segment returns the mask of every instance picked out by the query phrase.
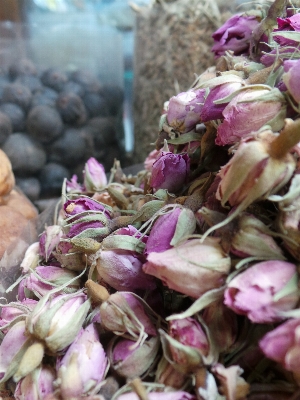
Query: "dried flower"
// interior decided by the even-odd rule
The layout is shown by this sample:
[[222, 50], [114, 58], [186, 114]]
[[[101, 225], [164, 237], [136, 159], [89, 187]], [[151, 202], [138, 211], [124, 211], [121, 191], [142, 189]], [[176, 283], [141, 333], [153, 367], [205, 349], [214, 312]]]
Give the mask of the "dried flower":
[[57, 371], [59, 392], [62, 398], [66, 400], [73, 398], [77, 398], [98, 393], [99, 389], [107, 371], [107, 358], [102, 345], [99, 340], [97, 332], [93, 324], [91, 324], [84, 329], [81, 329], [64, 356], [58, 360], [56, 365]]
[[181, 190], [187, 181], [188, 176], [189, 172], [190, 164], [189, 158], [187, 154], [174, 154], [170, 152], [165, 152], [163, 151], [158, 159], [154, 163], [152, 167], [152, 172], [149, 183], [152, 188], [156, 190], [161, 189], [167, 189], [170, 193], [175, 193]]
[[142, 269], [148, 274], [155, 276], [171, 289], [173, 289], [192, 297], [197, 298], [207, 291], [222, 286], [230, 268], [230, 259], [224, 252], [217, 238], [208, 238], [203, 242], [199, 239], [194, 239], [183, 243], [171, 249], [165, 251], [161, 253], [153, 252], [148, 255], [147, 260]]
[[0, 324], [1, 330], [4, 331], [4, 327], [8, 327], [18, 319], [25, 319], [26, 315], [30, 313], [37, 303], [37, 300], [27, 298], [20, 301], [8, 303], [8, 304], [1, 305], [1, 309]]
[[[196, 400], [195, 396], [187, 392], [181, 391], [172, 391], [170, 392], [151, 392], [147, 394], [148, 399], [151, 400]], [[139, 396], [136, 393], [133, 392], [129, 393], [123, 394], [117, 397], [117, 400], [139, 400]]]
[[84, 186], [79, 183], [78, 182], [78, 176], [75, 174], [74, 174], [71, 179], [66, 181], [66, 189], [67, 193], [82, 193], [84, 190]]
[[169, 125], [177, 131], [184, 133], [188, 132], [195, 128], [197, 124], [201, 122], [200, 119], [200, 114], [204, 101], [206, 90], [204, 89], [198, 89], [196, 90], [190, 90], [186, 92], [179, 93], [178, 95], [171, 97], [168, 104], [167, 113], [167, 120]]
[[253, 30], [259, 23], [258, 19], [254, 16], [248, 16], [241, 14], [236, 14], [229, 18], [212, 36], [215, 42], [215, 43], [212, 49], [216, 56], [220, 56], [225, 54], [225, 51], [229, 50], [233, 51], [235, 55], [245, 54], [249, 53], [249, 47], [251, 35]]
[[287, 88], [289, 92], [297, 104], [299, 104], [300, 100], [300, 89], [299, 82], [300, 72], [299, 74], [300, 66], [300, 60], [285, 60], [283, 66], [284, 64], [284, 73], [282, 77], [283, 81]]
[[14, 394], [14, 398], [17, 400], [44, 400], [47, 395], [54, 393], [54, 387], [53, 383], [55, 379], [55, 371], [48, 365], [43, 365], [33, 371], [25, 377], [20, 380], [17, 385]]
[[293, 41], [293, 34], [289, 36], [290, 35], [285, 35], [285, 32], [300, 32], [300, 14], [298, 13], [297, 13], [293, 15], [286, 18], [277, 18], [278, 28], [273, 29], [273, 34], [272, 36], [275, 42], [276, 42], [281, 46], [292, 46], [297, 47], [299, 44], [299, 39], [300, 38], [295, 35], [295, 39]]
[[259, 323], [268, 323], [283, 320], [281, 312], [290, 310], [297, 304], [299, 297], [297, 293], [297, 275], [296, 266], [289, 262], [274, 260], [270, 260], [255, 264], [239, 274], [230, 281], [224, 295], [224, 303], [238, 314], [246, 315], [252, 322]]
[[107, 184], [107, 178], [105, 172], [104, 166], [100, 163], [93, 157], [91, 157], [86, 162], [83, 174], [84, 182], [85, 189], [90, 192], [94, 192], [104, 188]]
[[61, 226], [57, 225], [53, 225], [46, 227], [40, 238], [39, 243], [40, 254], [46, 261], [47, 262], [50, 257], [52, 253], [55, 249], [59, 242], [61, 237], [63, 236], [63, 232]]

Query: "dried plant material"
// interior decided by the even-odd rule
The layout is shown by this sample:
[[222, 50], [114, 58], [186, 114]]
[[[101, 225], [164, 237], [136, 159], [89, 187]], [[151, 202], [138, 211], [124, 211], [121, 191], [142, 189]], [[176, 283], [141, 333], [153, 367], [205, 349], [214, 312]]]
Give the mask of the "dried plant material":
[[15, 184], [15, 180], [14, 175], [12, 169], [11, 163], [9, 159], [5, 153], [0, 148], [0, 205], [2, 202], [1, 196], [5, 196], [9, 194], [14, 186]]
[[229, 12], [221, 13], [217, 1], [205, 0], [179, 0], [171, 2], [158, 1], [150, 8], [138, 8], [136, 31], [134, 99], [134, 117], [135, 139], [134, 162], [142, 162], [153, 148], [151, 144], [157, 139], [159, 119], [163, 108], [164, 102], [172, 96], [188, 89], [195, 78], [195, 74], [199, 75], [214, 64], [214, 56], [211, 50], [213, 44], [212, 33], [230, 16]]

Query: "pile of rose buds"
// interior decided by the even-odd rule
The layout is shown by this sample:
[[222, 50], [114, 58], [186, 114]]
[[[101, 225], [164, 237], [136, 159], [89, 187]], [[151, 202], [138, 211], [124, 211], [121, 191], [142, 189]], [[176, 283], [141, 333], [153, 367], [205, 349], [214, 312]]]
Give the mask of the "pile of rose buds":
[[300, 235], [300, 3], [278, 0], [251, 11], [235, 15], [214, 33], [216, 65], [197, 77], [189, 90], [171, 98], [164, 106], [156, 146], [145, 161], [145, 169], [133, 176], [124, 174], [119, 162], [115, 161], [108, 180], [102, 165], [92, 157], [86, 162], [81, 183], [76, 175], [64, 182], [61, 199], [51, 225], [46, 226], [38, 241], [28, 247], [20, 267], [20, 278], [9, 290], [16, 291], [16, 300], [9, 303], [2, 299], [1, 314], [0, 376], [2, 393], [10, 393], [18, 400], [199, 400], [295, 400], [300, 398], [300, 291], [299, 283]]

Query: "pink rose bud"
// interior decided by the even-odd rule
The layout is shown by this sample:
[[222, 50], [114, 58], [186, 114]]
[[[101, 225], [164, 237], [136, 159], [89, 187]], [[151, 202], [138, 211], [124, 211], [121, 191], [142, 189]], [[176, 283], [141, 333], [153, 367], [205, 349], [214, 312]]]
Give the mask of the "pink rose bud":
[[77, 216], [82, 213], [88, 214], [92, 214], [95, 212], [102, 212], [107, 218], [111, 218], [112, 214], [111, 213], [111, 208], [106, 205], [98, 202], [87, 196], [83, 196], [73, 200], [69, 200], [65, 202], [63, 207], [67, 217]]
[[74, 174], [71, 179], [66, 181], [66, 189], [67, 193], [82, 193], [84, 190], [84, 186], [79, 183], [78, 182], [78, 176], [75, 174]]
[[267, 86], [253, 85], [253, 88], [241, 91], [230, 101], [223, 111], [224, 120], [219, 126], [217, 130], [216, 144], [219, 146], [230, 145], [240, 141], [245, 136], [260, 129], [265, 125], [270, 125], [274, 131], [278, 131], [283, 127], [286, 114], [286, 104], [283, 94], [276, 88], [265, 88]]
[[82, 253], [75, 250], [72, 244], [66, 241], [61, 241], [58, 245], [56, 249], [56, 252], [53, 253], [54, 257], [58, 260], [62, 267], [73, 271], [82, 271], [86, 267], [86, 263], [82, 257]]
[[148, 238], [145, 250], [146, 255], [152, 252], [162, 252], [174, 246], [181, 239], [194, 233], [196, 226], [196, 219], [193, 212], [189, 209], [178, 206], [165, 214], [159, 216], [152, 228]]
[[50, 257], [52, 253], [55, 249], [59, 242], [61, 237], [63, 236], [63, 232], [61, 226], [57, 225], [53, 225], [46, 227], [46, 228], [40, 237], [39, 243], [40, 249], [40, 254], [46, 261], [47, 262]]
[[248, 16], [241, 14], [236, 14], [229, 18], [212, 36], [215, 42], [214, 47], [213, 45], [212, 50], [215, 54], [218, 57], [225, 54], [225, 52], [229, 50], [233, 51], [235, 55], [245, 54], [249, 54], [249, 48], [250, 40], [252, 32], [257, 26], [259, 24], [259, 20], [254, 16]]
[[165, 152], [163, 151], [161, 155], [154, 163], [152, 168], [152, 172], [149, 183], [151, 187], [155, 190], [162, 189], [167, 189], [170, 193], [175, 193], [181, 190], [187, 181], [188, 176], [190, 167], [190, 162], [189, 158], [187, 154], [174, 154], [170, 152]]
[[290, 46], [297, 47], [299, 44], [299, 40], [294, 40], [290, 37], [283, 34], [287, 31], [294, 32], [300, 32], [300, 14], [298, 13], [286, 18], [277, 18], [278, 28], [273, 29], [273, 33], [278, 32], [277, 34], [273, 34], [272, 38], [281, 46]]
[[137, 289], [146, 289], [153, 290], [156, 286], [155, 280], [143, 272], [142, 266], [144, 261], [144, 257], [131, 251], [118, 249], [116, 250], [106, 250], [102, 251], [97, 259], [97, 270], [100, 278], [110, 285], [110, 286], [119, 291], [134, 291]]
[[53, 384], [56, 377], [55, 372], [49, 365], [45, 365], [38, 368], [20, 380], [17, 385], [14, 394], [14, 398], [17, 400], [40, 400], [45, 399], [46, 396], [53, 393], [55, 389]]
[[172, 363], [173, 367], [183, 373], [190, 373], [196, 371], [203, 363], [203, 357], [207, 356], [209, 351], [209, 343], [207, 337], [198, 321], [193, 318], [187, 318], [180, 320], [172, 320], [169, 325], [169, 334], [167, 334], [162, 330], [160, 330], [162, 344], [165, 357]]
[[283, 261], [272, 260], [258, 263], [252, 266], [232, 279], [228, 285], [224, 295], [224, 303], [235, 312], [238, 314], [245, 315], [253, 322], [258, 323], [268, 323], [283, 320], [281, 312], [293, 309], [299, 300], [299, 296], [297, 293], [297, 272], [295, 264]]
[[[51, 290], [55, 288], [63, 285], [72, 280], [71, 284], [67, 286], [69, 292], [76, 292], [80, 287], [80, 279], [74, 279], [78, 275], [70, 270], [59, 267], [51, 266], [39, 266], [21, 281], [18, 288], [18, 298], [21, 300], [33, 294], [40, 298], [46, 294]], [[64, 289], [62, 291], [56, 293], [58, 294], [63, 293]]]
[[265, 356], [275, 361], [280, 364], [286, 369], [293, 372], [299, 380], [300, 370], [300, 361], [299, 357], [300, 345], [299, 341], [300, 319], [298, 318], [293, 318], [283, 323], [269, 332], [260, 340], [259, 345]]
[[141, 344], [132, 340], [115, 338], [112, 341], [109, 346], [108, 355], [111, 367], [115, 370], [117, 374], [128, 379], [134, 378], [143, 375], [152, 365], [157, 356], [160, 346], [160, 341], [158, 336], [152, 337]]
[[245, 209], [252, 203], [257, 200], [267, 198], [270, 194], [275, 193], [287, 183], [293, 174], [295, 167], [295, 162], [292, 156], [288, 154], [280, 158], [276, 158], [270, 155], [271, 146], [277, 137], [272, 131], [265, 131], [256, 138], [249, 138], [242, 140], [230, 161], [226, 165], [222, 167], [219, 175], [221, 179], [216, 195], [217, 199], [221, 200], [222, 207], [228, 202], [232, 206], [239, 206], [239, 210]]
[[0, 324], [1, 329], [5, 334], [7, 331], [5, 327], [9, 328], [15, 321], [18, 317], [18, 319], [22, 316], [26, 317], [30, 313], [37, 303], [37, 301], [32, 299], [24, 299], [21, 301], [13, 302], [6, 304], [1, 305]]
[[216, 103], [217, 101], [225, 98], [241, 88], [243, 84], [243, 80], [236, 75], [236, 82], [228, 82], [221, 84], [215, 86], [210, 89], [209, 93], [206, 98], [201, 112], [201, 118], [202, 122], [206, 122], [212, 120], [223, 119], [223, 111], [229, 102], [229, 100], [226, 102]]
[[99, 340], [97, 332], [93, 324], [91, 324], [84, 329], [81, 329], [64, 356], [57, 360], [58, 390], [63, 400], [67, 400], [84, 396], [98, 393], [101, 384], [107, 371], [108, 361], [102, 345]]
[[144, 167], [146, 171], [152, 172], [152, 167], [154, 163], [160, 155], [161, 154], [161, 150], [155, 150], [157, 149], [153, 150], [149, 153], [144, 162]]
[[282, 77], [283, 81], [287, 88], [289, 93], [293, 98], [298, 105], [300, 102], [300, 87], [299, 83], [300, 75], [300, 61], [299, 59], [297, 60], [288, 60], [284, 61], [284, 73]]
[[[147, 393], [147, 396], [149, 400], [196, 400], [195, 396], [187, 392], [181, 391], [173, 391], [171, 392], [153, 392]], [[136, 393], [132, 392], [124, 394], [118, 396], [116, 400], [139, 400], [140, 398]]]
[[5, 336], [0, 346], [0, 382], [5, 382], [14, 375], [17, 371], [21, 360], [22, 360], [25, 350], [29, 347], [33, 340], [26, 335], [25, 326], [25, 321], [21, 320], [13, 325], [8, 331]]
[[[155, 336], [157, 335], [156, 329], [154, 323], [154, 313], [140, 297], [132, 293], [124, 292], [116, 292], [109, 297], [100, 307], [100, 313], [102, 324], [105, 328], [113, 332], [117, 335], [129, 334], [135, 341], [141, 338], [145, 339], [148, 335]], [[152, 313], [152, 319], [150, 316]]]
[[181, 133], [185, 133], [190, 131], [194, 129], [197, 124], [201, 122], [200, 118], [200, 114], [204, 101], [206, 90], [204, 89], [199, 89], [195, 90], [190, 90], [186, 92], [179, 93], [178, 95], [172, 97], [169, 101], [167, 112], [167, 120], [169, 125], [177, 131]]
[[147, 273], [154, 276], [162, 280], [163, 284], [167, 285], [169, 288], [192, 297], [197, 298], [209, 290], [222, 286], [230, 269], [230, 258], [224, 252], [217, 238], [206, 238], [204, 242], [199, 239], [193, 239], [161, 253], [153, 252], [148, 255], [147, 260], [142, 269]]
[[93, 157], [92, 157], [90, 158], [89, 158], [85, 165], [84, 172], [83, 171], [84, 183], [85, 189], [89, 192], [95, 192], [99, 190], [104, 188], [107, 184], [107, 178], [105, 172], [104, 166], [100, 163]]
[[21, 270], [24, 274], [33, 269], [39, 264], [39, 255], [40, 247], [39, 242], [35, 242], [29, 246], [26, 251], [23, 259], [20, 265]]
[[81, 328], [83, 323], [90, 308], [90, 300], [87, 300], [85, 294], [81, 292], [77, 292], [74, 294], [64, 294], [52, 298], [47, 295], [42, 298], [35, 307], [32, 312], [27, 318], [26, 323], [26, 329], [30, 334], [39, 340], [44, 341], [45, 345], [53, 354], [63, 350], [72, 343]]

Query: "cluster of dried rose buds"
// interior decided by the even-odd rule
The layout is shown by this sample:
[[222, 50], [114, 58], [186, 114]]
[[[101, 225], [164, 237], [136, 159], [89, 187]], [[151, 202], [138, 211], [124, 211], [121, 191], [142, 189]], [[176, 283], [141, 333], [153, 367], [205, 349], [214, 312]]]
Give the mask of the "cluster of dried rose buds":
[[0, 381], [12, 390], [16, 400], [68, 400], [84, 398], [92, 400], [234, 400], [270, 398], [298, 399], [300, 382], [300, 303], [299, 280], [300, 244], [300, 52], [300, 13], [296, 2], [278, 0], [256, 10], [234, 15], [213, 36], [216, 65], [200, 75], [189, 90], [172, 97], [165, 104], [155, 148], [145, 160], [145, 168], [136, 175], [125, 175], [116, 160], [108, 180], [102, 165], [92, 158], [86, 162], [82, 184], [76, 175], [64, 183], [60, 208], [53, 225], [47, 226], [37, 242], [29, 247], [20, 266], [20, 278], [16, 285], [17, 301], [1, 305]]

